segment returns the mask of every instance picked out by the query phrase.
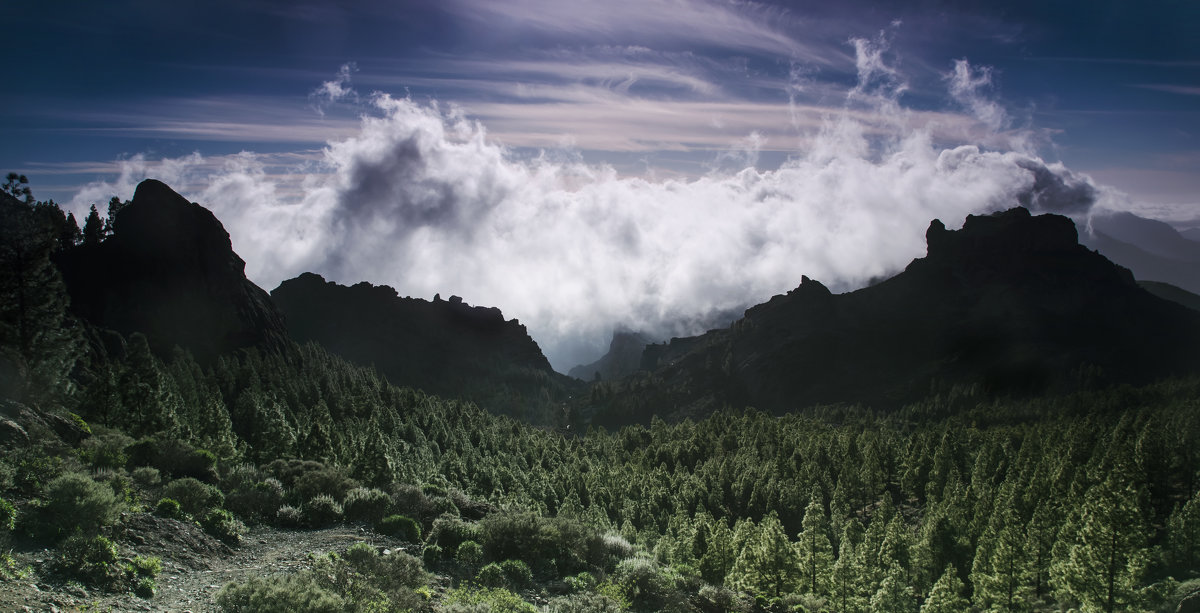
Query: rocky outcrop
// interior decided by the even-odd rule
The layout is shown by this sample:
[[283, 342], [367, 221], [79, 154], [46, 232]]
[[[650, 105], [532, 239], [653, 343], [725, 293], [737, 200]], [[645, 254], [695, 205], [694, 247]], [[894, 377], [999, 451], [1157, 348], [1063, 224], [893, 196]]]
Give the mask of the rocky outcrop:
[[[1135, 283], [1130, 272], [1081, 245], [1072, 220], [1056, 215], [1033, 216], [1021, 208], [991, 215], [968, 217], [960, 230], [950, 230], [934, 219], [927, 232], [927, 256], [913, 261], [901, 274], [870, 287], [840, 295], [805, 277], [796, 289], [747, 310], [744, 317], [726, 329], [646, 349], [657, 356], [653, 379], [664, 383], [657, 399], [643, 406], [663, 406], [674, 416], [697, 415], [722, 406], [750, 406], [779, 411], [820, 403], [857, 402], [890, 409], [951, 386], [966, 386], [995, 396], [1051, 393], [1099, 383], [1144, 382], [1167, 375], [1200, 372], [1200, 314], [1147, 293]], [[608, 404], [616, 407], [617, 421], [649, 419], [623, 409], [620, 394]]]
[[586, 381], [602, 380], [609, 381], [622, 378], [641, 369], [643, 352], [651, 342], [650, 338], [640, 333], [628, 331], [614, 331], [608, 352], [595, 362], [574, 367], [568, 372], [569, 376]]
[[146, 335], [154, 352], [165, 355], [178, 346], [190, 351], [203, 364], [226, 352], [251, 346], [280, 349], [287, 343], [283, 321], [266, 292], [245, 278], [244, 262], [233, 250], [228, 232], [209, 210], [187, 200], [159, 181], [147, 180], [138, 185], [133, 200], [115, 216], [112, 236], [98, 244], [78, 246], [61, 255], [59, 262], [75, 314], [92, 325], [127, 335], [138, 331]]

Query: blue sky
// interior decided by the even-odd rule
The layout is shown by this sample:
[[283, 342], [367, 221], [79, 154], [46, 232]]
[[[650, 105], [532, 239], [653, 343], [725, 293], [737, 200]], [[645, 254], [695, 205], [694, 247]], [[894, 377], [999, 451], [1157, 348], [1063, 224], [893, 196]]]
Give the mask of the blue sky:
[[[496, 305], [526, 322], [558, 368], [586, 360], [616, 325], [668, 334], [701, 328], [713, 314], [751, 304], [794, 286], [802, 273], [848, 289], [899, 267], [923, 250], [920, 239], [931, 216], [953, 217], [1010, 206], [1019, 195], [1040, 192], [1032, 166], [1100, 208], [1132, 210], [1186, 227], [1200, 225], [1200, 7], [1192, 1], [1112, 2], [820, 2], [453, 0], [442, 2], [202, 2], [8, 3], [8, 77], [0, 87], [1, 167], [29, 175], [36, 194], [80, 209], [114, 194], [129, 197], [136, 180], [154, 175], [217, 211], [254, 278], [266, 288], [309, 269], [346, 283], [367, 279], [418, 296], [459, 293], [472, 303]], [[1045, 196], [1044, 210], [1062, 209]]]

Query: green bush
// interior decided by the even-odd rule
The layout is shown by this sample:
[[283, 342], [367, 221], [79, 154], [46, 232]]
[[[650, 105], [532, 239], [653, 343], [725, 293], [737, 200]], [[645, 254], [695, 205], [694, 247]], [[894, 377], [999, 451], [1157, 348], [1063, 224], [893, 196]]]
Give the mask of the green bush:
[[489, 587], [505, 587], [507, 584], [507, 579], [499, 564], [494, 562], [483, 566], [477, 574], [476, 579], [481, 585]]
[[289, 505], [282, 505], [276, 513], [275, 520], [278, 525], [285, 528], [298, 528], [303, 527], [304, 523], [303, 513], [296, 507]]
[[343, 508], [333, 497], [327, 494], [320, 494], [307, 501], [301, 508], [305, 522], [310, 527], [317, 528], [330, 526], [343, 521]]
[[163, 489], [163, 497], [170, 498], [178, 501], [183, 511], [193, 517], [202, 518], [209, 510], [222, 507], [224, 503], [224, 497], [220, 490], [193, 477], [184, 477], [171, 482]]
[[459, 544], [456, 553], [456, 559], [461, 562], [467, 564], [477, 564], [481, 562], [483, 558], [483, 551], [481, 546], [475, 541], [468, 540]]
[[435, 544], [428, 544], [424, 549], [422, 553], [422, 559], [426, 567], [431, 567], [441, 562], [444, 556], [444, 552], [442, 548]]
[[345, 598], [317, 584], [307, 572], [287, 575], [255, 576], [244, 582], [236, 582], [225, 585], [216, 596], [217, 605], [223, 611], [231, 613], [341, 613], [347, 609]]
[[619, 613], [627, 609], [622, 603], [602, 594], [590, 593], [580, 593], [566, 596], [562, 596], [551, 599], [547, 605], [546, 613]]
[[155, 514], [164, 517], [174, 519], [183, 519], [185, 515], [179, 502], [171, 498], [164, 498], [159, 499], [155, 507]]
[[532, 583], [532, 573], [528, 565], [524, 561], [511, 559], [500, 562], [499, 565], [510, 585], [516, 588], [524, 588], [528, 586]]
[[346, 495], [343, 505], [346, 520], [353, 522], [362, 522], [370, 524], [375, 524], [388, 514], [391, 504], [391, 497], [380, 489], [359, 488], [351, 489]]
[[284, 495], [283, 487], [279, 480], [271, 477], [256, 483], [239, 485], [237, 489], [229, 493], [226, 499], [226, 507], [241, 516], [249, 518], [268, 518], [275, 517], [278, 510], [283, 503]]
[[90, 437], [82, 441], [79, 448], [79, 455], [81, 459], [96, 468], [123, 468], [128, 460], [125, 450], [133, 440], [128, 436], [119, 432], [106, 432], [106, 433]]
[[155, 595], [157, 586], [155, 581], [148, 577], [144, 577], [139, 579], [133, 589], [134, 593], [139, 597], [147, 599], [151, 598]]
[[87, 476], [76, 473], [67, 473], [52, 480], [47, 487], [47, 498], [39, 512], [37, 532], [52, 538], [60, 538], [78, 531], [88, 535], [94, 534], [103, 527], [112, 524], [119, 515], [121, 505], [110, 487], [96, 482]]
[[237, 544], [245, 530], [245, 525], [234, 517], [229, 511], [222, 509], [214, 509], [209, 511], [202, 521], [201, 524], [206, 533], [228, 544]]
[[379, 533], [398, 538], [413, 543], [419, 543], [421, 540], [421, 526], [413, 519], [403, 515], [391, 515], [382, 519], [375, 528]]
[[132, 472], [133, 481], [139, 486], [146, 489], [158, 487], [161, 483], [161, 475], [159, 470], [153, 467], [145, 466], [135, 468]]
[[484, 548], [485, 560], [521, 559], [540, 573], [551, 574], [564, 574], [588, 569], [588, 558], [593, 557], [589, 552], [598, 550], [599, 537], [595, 531], [579, 522], [562, 518], [545, 518], [529, 512], [496, 513], [481, 521], [482, 537], [480, 541]]
[[441, 610], [446, 613], [536, 613], [536, 608], [523, 600], [516, 594], [506, 589], [500, 588], [482, 589], [468, 586], [458, 588], [447, 593]]
[[627, 559], [618, 564], [614, 578], [637, 608], [659, 610], [675, 596], [675, 587], [671, 577], [665, 573], [648, 558], [637, 557]]
[[439, 517], [433, 524], [428, 537], [429, 542], [438, 544], [451, 555], [455, 554], [460, 543], [469, 540], [481, 542], [481, 532], [478, 524], [467, 522], [455, 517]]
[[58, 548], [58, 555], [54, 562], [56, 571], [94, 587], [109, 590], [119, 587], [126, 578], [125, 569], [118, 564], [119, 556], [117, 547], [112, 541], [102, 536], [86, 537], [79, 534], [65, 540]]
[[15, 526], [15, 522], [17, 513], [15, 507], [5, 499], [0, 498], [0, 531], [8, 532], [13, 530]]
[[322, 469], [306, 472], [298, 477], [292, 489], [299, 500], [310, 500], [321, 495], [329, 496], [339, 503], [344, 500], [347, 493], [351, 490], [359, 486], [358, 482], [351, 478], [340, 469], [334, 468], [322, 468]]

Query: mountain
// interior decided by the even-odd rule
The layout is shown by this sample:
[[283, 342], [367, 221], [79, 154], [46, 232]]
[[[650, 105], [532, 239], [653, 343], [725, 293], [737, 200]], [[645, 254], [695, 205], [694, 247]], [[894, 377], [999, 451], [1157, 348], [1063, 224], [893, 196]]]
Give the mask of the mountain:
[[1116, 263], [1130, 269], [1137, 279], [1169, 283], [1194, 293], [1200, 292], [1200, 244], [1164, 222], [1142, 218], [1134, 214], [1122, 212], [1092, 216], [1089, 225], [1089, 231], [1082, 235], [1081, 242], [1087, 246], [1097, 250]]
[[61, 255], [58, 263], [69, 293], [72, 312], [90, 324], [125, 334], [144, 332], [156, 354], [167, 355], [176, 345], [188, 350], [202, 364], [235, 349], [250, 347], [281, 349], [288, 343], [282, 318], [266, 292], [245, 278], [244, 261], [233, 251], [228, 233], [211, 211], [180, 196], [161, 181], [145, 180], [137, 186], [133, 200], [115, 215], [112, 235], [100, 243], [75, 246]]
[[284, 282], [270, 294], [286, 318], [289, 335], [299, 342], [314, 341], [351, 362], [374, 367], [393, 384], [413, 387], [444, 396], [471, 399], [494, 411], [517, 415], [536, 421], [551, 419], [550, 413], [579, 386], [572, 380], [554, 371], [534, 340], [518, 320], [505, 320], [500, 309], [470, 306], [454, 295], [448, 301], [437, 297], [432, 301], [402, 297], [391, 287], [361, 283], [351, 286], [338, 285], [310, 272]]
[[853, 292], [835, 295], [819, 282], [803, 277], [798, 288], [750, 309], [729, 328], [646, 348], [642, 361], [652, 370], [592, 391], [590, 408], [600, 423], [615, 424], [647, 420], [650, 406], [671, 417], [701, 415], [722, 406], [752, 406], [777, 412], [819, 403], [859, 402], [878, 408], [893, 408], [955, 385], [997, 396], [1036, 394], [1076, 389], [1083, 383], [1142, 382], [1200, 368], [1200, 314], [1156, 297], [1137, 286], [1130, 272], [1079, 244], [1074, 222], [1058, 215], [1033, 216], [1022, 208], [986, 216], [968, 216], [961, 230], [953, 231], [934, 219], [927, 232], [927, 253], [891, 279]]
[[649, 337], [636, 332], [624, 331], [616, 331], [613, 335], [608, 352], [594, 362], [576, 366], [568, 372], [569, 376], [586, 381], [601, 380], [616, 380], [640, 370], [643, 351], [652, 341]]
[[1188, 291], [1167, 283], [1152, 281], [1139, 281], [1138, 285], [1155, 296], [1167, 300], [1180, 304], [1193, 310], [1200, 311], [1200, 295]]

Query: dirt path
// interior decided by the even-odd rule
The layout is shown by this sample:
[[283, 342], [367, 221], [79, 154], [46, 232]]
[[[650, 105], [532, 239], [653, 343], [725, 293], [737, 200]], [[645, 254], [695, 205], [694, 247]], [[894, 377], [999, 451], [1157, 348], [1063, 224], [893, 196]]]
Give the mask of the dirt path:
[[153, 555], [162, 558], [163, 570], [156, 580], [159, 589], [154, 597], [145, 600], [132, 594], [111, 594], [58, 583], [40, 573], [47, 565], [48, 551], [12, 552], [20, 564], [33, 566], [35, 572], [29, 577], [0, 583], [0, 611], [170, 611], [198, 613], [216, 611], [215, 597], [220, 588], [228, 582], [258, 576], [297, 571], [311, 565], [311, 557], [341, 550], [357, 542], [367, 542], [376, 546], [398, 548], [399, 542], [351, 527], [343, 527], [314, 531], [285, 531], [262, 528], [251, 529], [238, 547], [231, 549], [205, 535], [194, 525], [140, 514], [128, 519], [113, 536], [125, 551], [145, 556]]

